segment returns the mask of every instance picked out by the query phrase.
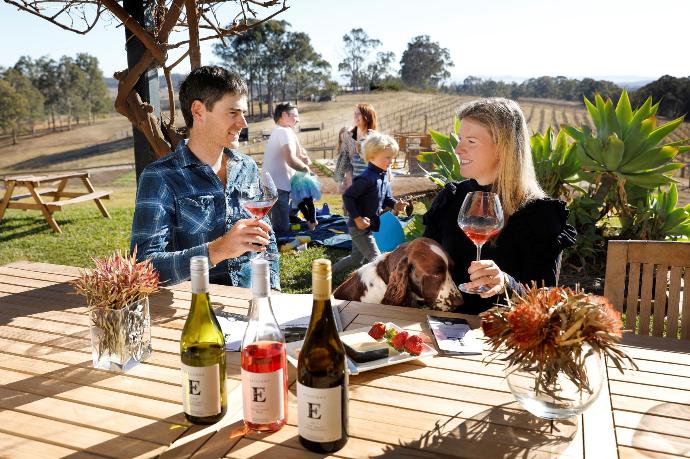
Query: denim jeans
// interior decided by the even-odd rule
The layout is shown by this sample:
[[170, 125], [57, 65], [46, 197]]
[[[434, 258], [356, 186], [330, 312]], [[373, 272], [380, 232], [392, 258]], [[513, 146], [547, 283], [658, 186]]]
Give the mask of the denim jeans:
[[270, 212], [269, 217], [274, 231], [276, 235], [281, 235], [289, 232], [290, 228], [289, 215], [290, 211], [289, 200], [290, 192], [278, 189], [278, 198]]
[[352, 250], [351, 254], [335, 263], [332, 268], [334, 276], [345, 271], [349, 272], [376, 258], [380, 253], [372, 232], [369, 228], [362, 230], [348, 225], [348, 229], [352, 240]]

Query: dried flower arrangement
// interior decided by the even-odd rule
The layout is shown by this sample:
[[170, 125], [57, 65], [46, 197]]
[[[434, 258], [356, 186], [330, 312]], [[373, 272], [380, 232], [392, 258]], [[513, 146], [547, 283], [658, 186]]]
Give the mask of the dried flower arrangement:
[[119, 251], [105, 259], [92, 258], [95, 266], [92, 270], [81, 270], [78, 278], [71, 282], [76, 292], [86, 296], [90, 317], [94, 327], [100, 330], [97, 346], [98, 355], [102, 356], [106, 352], [112, 355], [133, 355], [138, 360], [150, 352], [150, 340], [143, 336], [149, 325], [148, 305], [143, 306], [139, 302], [158, 290], [159, 273], [153, 268], [150, 260], [136, 262], [136, 247], [131, 256], [124, 255]]
[[623, 361], [629, 362], [632, 368], [637, 369], [635, 362], [617, 346], [620, 341], [622, 325], [619, 312], [604, 297], [591, 295], [564, 287], [538, 288], [533, 284], [522, 296], [515, 294], [509, 301], [509, 306], [496, 306], [481, 314], [483, 331], [492, 347], [494, 353], [503, 347], [508, 355], [502, 359], [511, 367], [518, 367], [537, 373], [534, 390], [553, 397], [559, 397], [556, 390], [558, 374], [562, 372], [581, 391], [591, 391], [584, 361], [590, 354], [596, 353], [608, 356], [611, 362], [623, 373]]
[[95, 266], [92, 270], [80, 270], [80, 276], [72, 282], [77, 294], [86, 295], [89, 309], [120, 309], [145, 297], [158, 290], [159, 273], [153, 268], [150, 260], [136, 262], [136, 246], [131, 256], [124, 255], [118, 250], [112, 255], [105, 259], [92, 258]]

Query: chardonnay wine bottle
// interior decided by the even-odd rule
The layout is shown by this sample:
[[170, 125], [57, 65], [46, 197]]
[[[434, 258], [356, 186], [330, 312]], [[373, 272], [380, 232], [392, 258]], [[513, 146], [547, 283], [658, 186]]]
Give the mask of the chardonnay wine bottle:
[[257, 431], [278, 431], [287, 421], [288, 380], [285, 341], [274, 315], [270, 299], [269, 264], [267, 260], [255, 258], [252, 261], [252, 300], [250, 308], [248, 324], [241, 344], [241, 376], [243, 395], [243, 406], [244, 422], [247, 428]]
[[298, 358], [297, 379], [298, 429], [300, 444], [312, 451], [322, 453], [330, 453], [340, 450], [348, 441], [348, 377], [344, 347], [339, 337], [330, 300], [331, 292], [331, 262], [325, 259], [318, 259], [313, 262], [312, 276], [313, 307], [310, 322], [305, 339]]
[[227, 411], [225, 342], [223, 333], [212, 309], [208, 292], [209, 281], [207, 256], [193, 256], [190, 262], [192, 293], [191, 307], [183, 328], [180, 345], [183, 398], [183, 405], [185, 416], [190, 422], [202, 424], [211, 424], [221, 419]]

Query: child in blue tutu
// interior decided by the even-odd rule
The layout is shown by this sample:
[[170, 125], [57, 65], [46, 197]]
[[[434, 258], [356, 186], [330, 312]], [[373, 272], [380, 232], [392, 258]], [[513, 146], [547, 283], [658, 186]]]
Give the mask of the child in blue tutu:
[[321, 199], [321, 188], [320, 183], [315, 175], [307, 172], [298, 172], [292, 176], [290, 184], [291, 188], [290, 196], [293, 208], [299, 209], [305, 218], [310, 231], [313, 231], [317, 225], [315, 205], [313, 201]]

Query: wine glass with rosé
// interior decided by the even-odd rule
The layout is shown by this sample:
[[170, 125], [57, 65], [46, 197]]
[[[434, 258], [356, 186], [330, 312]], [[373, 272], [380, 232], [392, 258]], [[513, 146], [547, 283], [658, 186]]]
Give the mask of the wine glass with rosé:
[[[477, 251], [477, 261], [481, 260], [481, 249], [485, 242], [489, 240], [499, 232], [503, 226], [504, 222], [503, 211], [498, 195], [490, 192], [470, 192], [466, 196], [463, 202], [458, 215], [458, 224], [468, 238], [475, 244]], [[466, 283], [458, 286], [461, 291], [473, 294], [478, 294], [489, 290], [487, 286], [471, 287], [465, 287]]]
[[[269, 172], [262, 170], [258, 182], [240, 191], [240, 205], [257, 220], [264, 218], [274, 205], [278, 198], [278, 190]], [[268, 260], [276, 260], [278, 256], [264, 252], [259, 257]]]

